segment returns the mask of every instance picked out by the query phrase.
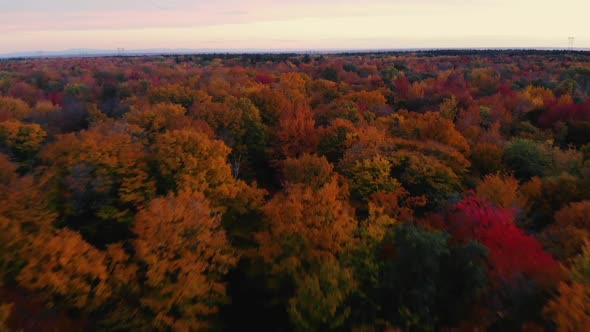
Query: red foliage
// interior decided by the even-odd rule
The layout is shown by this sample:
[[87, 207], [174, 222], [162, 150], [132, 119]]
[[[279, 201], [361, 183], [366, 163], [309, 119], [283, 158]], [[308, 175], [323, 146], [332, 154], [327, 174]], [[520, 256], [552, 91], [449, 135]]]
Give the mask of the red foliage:
[[564, 122], [571, 121], [590, 121], [590, 102], [586, 102], [581, 104], [556, 104], [553, 106], [546, 112], [540, 116], [538, 123], [540, 127], [547, 128], [551, 128], [555, 123], [560, 121]]
[[404, 100], [408, 98], [408, 94], [410, 83], [406, 76], [399, 76], [394, 79], [394, 84], [398, 95], [400, 99]]
[[496, 208], [475, 195], [471, 194], [455, 205], [450, 220], [450, 231], [459, 239], [471, 239], [479, 241], [489, 249], [488, 262], [491, 276], [495, 279], [508, 279], [517, 274], [524, 274], [534, 277], [544, 277], [553, 275], [559, 270], [559, 266], [552, 256], [543, 250], [540, 243], [533, 237], [526, 234], [514, 224], [514, 213], [512, 209]]
[[272, 83], [273, 81], [273, 80], [271, 76], [267, 74], [258, 74], [257, 76], [256, 74], [255, 80], [256, 82], [267, 85]]
[[62, 92], [50, 92], [52, 93], [48, 93], [47, 98], [50, 101], [55, 105], [57, 105], [62, 106], [63, 104], [64, 93]]

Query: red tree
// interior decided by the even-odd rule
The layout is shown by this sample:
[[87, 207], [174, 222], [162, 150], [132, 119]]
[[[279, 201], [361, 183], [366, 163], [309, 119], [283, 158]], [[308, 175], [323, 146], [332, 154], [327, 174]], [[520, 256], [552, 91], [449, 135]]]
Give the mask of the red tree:
[[455, 205], [454, 210], [449, 221], [450, 231], [459, 239], [471, 239], [479, 241], [489, 249], [488, 262], [491, 276], [495, 279], [507, 279], [517, 274], [524, 274], [534, 277], [549, 277], [556, 274], [559, 270], [559, 266], [552, 256], [543, 250], [540, 243], [534, 238], [526, 234], [514, 224], [514, 212], [510, 209], [496, 208], [482, 199], [474, 195], [469, 195]]

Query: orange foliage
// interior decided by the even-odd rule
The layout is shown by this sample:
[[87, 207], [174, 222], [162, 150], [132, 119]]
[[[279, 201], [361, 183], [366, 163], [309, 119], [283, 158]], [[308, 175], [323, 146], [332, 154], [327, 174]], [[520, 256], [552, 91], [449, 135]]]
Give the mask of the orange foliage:
[[0, 121], [13, 120], [20, 120], [24, 118], [30, 111], [30, 107], [22, 100], [9, 97], [0, 97]]
[[88, 311], [95, 309], [104, 303], [111, 293], [107, 283], [108, 273], [105, 263], [105, 255], [101, 252], [84, 241], [78, 233], [67, 229], [63, 229], [47, 234], [42, 234], [32, 239], [23, 254], [27, 259], [27, 263], [19, 275], [18, 280], [22, 286], [32, 290], [37, 290], [46, 296], [49, 303], [56, 305], [63, 301], [76, 308]]
[[572, 258], [581, 253], [585, 243], [590, 240], [590, 201], [583, 201], [569, 204], [555, 213], [555, 221], [547, 228], [543, 234], [549, 245], [554, 252], [561, 257], [566, 258]]
[[163, 131], [167, 128], [169, 128], [174, 121], [182, 117], [186, 111], [182, 106], [176, 104], [166, 103], [160, 103], [153, 105], [145, 105], [133, 108], [131, 112], [125, 114], [125, 120], [130, 124], [136, 125], [150, 133], [158, 133]]
[[264, 206], [264, 212], [266, 225], [265, 230], [257, 234], [257, 238], [259, 245], [259, 252], [266, 262], [273, 265], [273, 272], [293, 272], [310, 263], [317, 262], [326, 256], [338, 255], [354, 243], [353, 236], [356, 226], [356, 222], [353, 211], [346, 201], [345, 189], [339, 185], [337, 179], [334, 179], [316, 191], [306, 185], [297, 185], [287, 188], [285, 193], [279, 193]]
[[305, 154], [298, 158], [287, 158], [283, 164], [283, 172], [286, 184], [289, 185], [302, 184], [313, 188], [318, 189], [330, 181], [333, 175], [333, 165], [328, 162], [325, 157], [317, 157], [309, 154]]
[[483, 175], [484, 174], [492, 173], [497, 172], [502, 169], [502, 161], [504, 153], [504, 148], [498, 144], [485, 142], [479, 142], [474, 145], [471, 150], [471, 160], [475, 169]]
[[283, 109], [279, 119], [278, 127], [275, 132], [276, 140], [275, 151], [283, 156], [290, 157], [296, 157], [304, 153], [314, 153], [318, 142], [318, 132], [314, 129], [315, 123], [309, 104], [300, 102], [295, 104], [289, 104]]
[[153, 196], [155, 192], [155, 184], [147, 171], [147, 154], [142, 144], [134, 137], [131, 129], [126, 125], [118, 123], [104, 123], [78, 133], [59, 136], [56, 141], [48, 145], [42, 153], [42, 157], [51, 164], [49, 174], [54, 181], [50, 182], [50, 189], [55, 191], [56, 199], [64, 204], [63, 213], [67, 215], [76, 215], [84, 212], [77, 210], [76, 200], [88, 193], [109, 197], [94, 211], [100, 219], [125, 221], [131, 217], [131, 208], [137, 207]]
[[499, 174], [487, 175], [478, 185], [476, 189], [478, 196], [486, 199], [498, 207], [505, 208], [512, 208], [518, 201], [518, 191], [519, 185], [518, 180], [511, 176], [503, 176]]
[[220, 221], [220, 215], [216, 214], [203, 194], [195, 191], [183, 190], [175, 194], [153, 200], [148, 207], [137, 214], [134, 230], [138, 237], [134, 242], [137, 258], [146, 265], [145, 284], [146, 288], [141, 297], [141, 304], [155, 314], [154, 327], [158, 329], [172, 329], [180, 331], [193, 331], [207, 327], [206, 316], [215, 313], [220, 302], [225, 296], [225, 286], [221, 279], [236, 262], [236, 255], [227, 240]]
[[221, 187], [234, 181], [230, 167], [226, 161], [231, 150], [221, 141], [211, 139], [204, 134], [193, 130], [173, 130], [165, 133], [158, 137], [154, 147], [156, 159], [159, 171], [165, 182], [167, 189], [190, 189], [204, 193], [209, 196], [219, 191]]
[[422, 114], [416, 113], [411, 113], [407, 111], [401, 111], [389, 117], [389, 129], [392, 134], [401, 136], [405, 138], [409, 138], [426, 141], [432, 141], [448, 145], [455, 148], [459, 151], [465, 154], [469, 154], [469, 146], [465, 138], [456, 130], [452, 121], [446, 118], [441, 117], [440, 113], [430, 112]]
[[571, 284], [563, 282], [559, 286], [559, 296], [548, 303], [545, 308], [545, 313], [551, 317], [557, 326], [557, 332], [571, 332], [586, 331], [590, 330], [590, 287], [585, 284], [575, 282]]
[[46, 131], [39, 124], [26, 124], [19, 121], [7, 121], [3, 122], [0, 122], [0, 146], [3, 145], [9, 148], [16, 155], [24, 158], [31, 157], [39, 150], [47, 135]]

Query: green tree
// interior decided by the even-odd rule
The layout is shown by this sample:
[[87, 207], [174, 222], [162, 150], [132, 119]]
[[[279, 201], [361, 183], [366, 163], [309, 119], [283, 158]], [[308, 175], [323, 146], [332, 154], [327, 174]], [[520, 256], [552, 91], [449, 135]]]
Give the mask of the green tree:
[[549, 164], [548, 154], [544, 146], [528, 139], [517, 139], [508, 143], [505, 153], [504, 160], [509, 170], [514, 171], [515, 176], [520, 180], [528, 180], [535, 176], [541, 176], [545, 174], [545, 169]]
[[384, 238], [379, 254], [384, 259], [380, 266], [378, 298], [384, 319], [396, 325], [403, 326], [409, 330], [428, 331], [437, 330], [444, 326], [451, 326], [462, 320], [470, 309], [470, 305], [487, 285], [485, 260], [486, 248], [476, 242], [470, 242], [462, 246], [449, 246], [450, 235], [442, 232], [428, 232], [416, 226], [402, 224], [397, 227]]

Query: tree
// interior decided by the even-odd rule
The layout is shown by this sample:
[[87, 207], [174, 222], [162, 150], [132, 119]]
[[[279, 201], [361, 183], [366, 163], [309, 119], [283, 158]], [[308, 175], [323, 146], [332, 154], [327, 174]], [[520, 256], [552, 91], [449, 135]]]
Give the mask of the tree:
[[392, 134], [396, 136], [424, 141], [432, 141], [444, 144], [452, 147], [464, 154], [469, 154], [469, 146], [467, 141], [455, 127], [451, 120], [441, 117], [440, 113], [434, 112], [430, 112], [422, 114], [403, 110], [390, 116], [389, 121], [389, 129]]
[[15, 164], [11, 162], [8, 156], [0, 153], [0, 186], [4, 186], [8, 185], [18, 177], [16, 172], [17, 168]]
[[0, 121], [13, 120], [21, 120], [27, 116], [30, 111], [30, 107], [23, 101], [19, 99], [8, 97], [0, 97]]
[[163, 85], [153, 88], [149, 93], [149, 99], [152, 104], [163, 103], [171, 103], [178, 104], [182, 106], [187, 109], [192, 105], [194, 101], [196, 96], [195, 92], [191, 89], [187, 87], [183, 86], [179, 84], [169, 84]]
[[350, 313], [351, 308], [345, 304], [354, 287], [354, 279], [351, 271], [341, 266], [335, 258], [329, 258], [321, 264], [316, 272], [304, 275], [296, 280], [296, 288], [295, 295], [290, 299], [288, 308], [290, 319], [296, 330], [303, 331], [323, 331], [335, 329], [342, 326], [346, 321]]
[[266, 263], [271, 264], [273, 274], [283, 274], [292, 275], [296, 272], [307, 267], [319, 264], [323, 258], [337, 256], [342, 253], [353, 244], [353, 237], [356, 226], [356, 222], [353, 211], [346, 201], [347, 193], [345, 189], [338, 184], [338, 180], [336, 177], [317, 190], [305, 185], [294, 185], [286, 188], [284, 193], [277, 194], [263, 207], [265, 224], [263, 230], [257, 234], [260, 254]]
[[131, 111], [125, 114], [125, 119], [128, 124], [136, 125], [145, 130], [145, 131], [152, 140], [154, 135], [164, 132], [166, 129], [170, 128], [174, 121], [183, 117], [187, 110], [178, 104], [166, 103], [159, 103], [154, 105], [144, 105], [137, 107], [133, 107]]
[[488, 264], [491, 277], [495, 280], [508, 280], [518, 274], [522, 274], [548, 282], [554, 282], [556, 276], [560, 275], [560, 269], [558, 264], [551, 255], [544, 251], [540, 243], [534, 238], [527, 235], [515, 225], [513, 211], [509, 209], [496, 208], [475, 195], [469, 195], [455, 205], [454, 211], [449, 218], [449, 229], [456, 238], [465, 240], [470, 239], [477, 240], [489, 249]]
[[458, 102], [454, 95], [451, 96], [451, 97], [444, 99], [442, 103], [439, 106], [439, 112], [441, 116], [442, 117], [451, 121], [455, 121], [454, 120], [458, 112]]
[[486, 199], [490, 202], [501, 208], [512, 208], [518, 201], [518, 195], [519, 183], [514, 177], [508, 176], [503, 176], [499, 174], [494, 175], [488, 175], [484, 177], [483, 181], [478, 184], [476, 190], [478, 196]]
[[402, 224], [396, 227], [386, 235], [377, 254], [381, 261], [378, 288], [373, 291], [382, 311], [383, 318], [395, 326], [402, 326], [409, 330], [426, 331], [439, 329], [444, 326], [452, 326], [457, 323], [469, 312], [470, 306], [486, 287], [486, 273], [484, 261], [487, 250], [477, 242], [469, 242], [461, 246], [451, 247], [448, 243], [450, 236], [442, 232], [428, 232], [415, 226]]
[[0, 277], [0, 283], [4, 280], [11, 284], [16, 283], [16, 279], [27, 260], [24, 250], [34, 242], [39, 234], [46, 234], [51, 231], [52, 225], [56, 218], [56, 214], [48, 208], [48, 201], [41, 182], [30, 176], [18, 177], [16, 171], [16, 167], [0, 154]]
[[563, 282], [559, 284], [559, 296], [549, 302], [545, 308], [545, 313], [554, 319], [558, 332], [567, 332], [584, 331], [590, 329], [590, 285], [575, 282], [571, 284]]
[[545, 169], [549, 162], [547, 152], [545, 148], [542, 145], [527, 139], [517, 139], [508, 143], [505, 153], [504, 160], [509, 169], [514, 171], [515, 176], [520, 180], [529, 180], [531, 177], [544, 175]]
[[392, 164], [392, 173], [413, 196], [424, 196], [428, 199], [427, 207], [431, 208], [442, 203], [452, 195], [460, 191], [462, 187], [461, 181], [459, 177], [452, 168], [446, 165], [435, 157], [427, 156], [421, 153], [402, 150], [398, 150], [390, 159]]
[[552, 318], [559, 332], [582, 331], [587, 330], [590, 326], [590, 242], [587, 241], [584, 246], [583, 253], [579, 254], [574, 260], [570, 270], [570, 278], [569, 282], [563, 282], [559, 283], [558, 294], [546, 304], [544, 312]]
[[135, 220], [134, 231], [137, 235], [134, 245], [137, 258], [146, 266], [144, 288], [140, 301], [142, 306], [154, 313], [153, 327], [158, 330], [171, 330], [188, 331], [202, 329], [208, 326], [207, 318], [216, 312], [219, 304], [223, 303], [225, 296], [225, 286], [222, 280], [224, 275], [236, 264], [237, 258], [236, 254], [229, 244], [221, 225], [220, 215], [213, 209], [203, 194], [189, 189], [152, 200], [147, 208], [139, 211]]
[[86, 312], [90, 312], [103, 304], [111, 294], [111, 290], [107, 282], [109, 276], [105, 262], [105, 257], [104, 253], [85, 242], [79, 234], [66, 228], [49, 233], [42, 233], [32, 238], [32, 242], [26, 246], [23, 254], [27, 261], [17, 278], [20, 285], [44, 295], [50, 305], [66, 305]]
[[471, 154], [470, 159], [473, 165], [472, 169], [478, 171], [482, 176], [500, 171], [503, 167], [502, 162], [504, 155], [504, 148], [498, 144], [485, 142], [478, 142], [471, 149]]
[[60, 214], [61, 224], [80, 231], [86, 239], [99, 246], [120, 240], [128, 235], [128, 228], [132, 221], [134, 211], [155, 194], [155, 184], [148, 172], [147, 154], [142, 143], [135, 136], [132, 128], [123, 123], [111, 123], [107, 122], [78, 133], [59, 136], [56, 141], [48, 145], [41, 154], [43, 158], [49, 165], [47, 189], [50, 193], [54, 206]]
[[319, 157], [307, 154], [305, 154], [298, 158], [287, 158], [283, 163], [283, 173], [286, 187], [299, 184], [308, 186], [315, 189], [319, 189], [331, 181], [334, 174], [333, 165], [328, 162], [325, 157]]
[[351, 135], [354, 131], [354, 125], [349, 121], [340, 119], [336, 119], [331, 125], [323, 130], [320, 134], [318, 146], [318, 153], [325, 156], [330, 163], [338, 163], [346, 151], [348, 135]]
[[12, 304], [6, 304], [2, 303], [1, 305], [0, 303], [0, 332], [7, 332], [11, 331], [7, 328], [6, 322], [9, 318], [12, 310]]
[[586, 242], [590, 240], [590, 201], [583, 201], [568, 204], [555, 213], [554, 223], [548, 226], [543, 235], [544, 242], [556, 255], [562, 259], [570, 259], [581, 253]]
[[234, 182], [230, 167], [226, 161], [231, 149], [221, 141], [212, 139], [197, 131], [184, 129], [166, 132], [158, 137], [153, 147], [160, 180], [160, 186], [164, 192], [188, 189], [205, 193], [209, 199], [214, 199], [215, 195], [219, 196], [224, 191], [226, 186]]
[[351, 180], [351, 190], [354, 196], [362, 200], [368, 200], [372, 194], [379, 191], [394, 192], [402, 186], [397, 179], [391, 177], [392, 164], [387, 159], [378, 155], [370, 159], [366, 159], [361, 161], [357, 161], [349, 172], [349, 177]]
[[275, 132], [276, 141], [274, 146], [274, 150], [279, 156], [292, 157], [296, 157], [304, 153], [313, 153], [317, 145], [317, 132], [314, 127], [315, 123], [312, 112], [306, 102], [299, 101], [295, 103], [285, 105], [280, 116], [278, 126]]
[[28, 160], [34, 157], [35, 155], [40, 149], [47, 135], [46, 131], [42, 127], [37, 124], [26, 124], [19, 121], [6, 121], [4, 122], [0, 122], [0, 146], [5, 148], [19, 160]]

